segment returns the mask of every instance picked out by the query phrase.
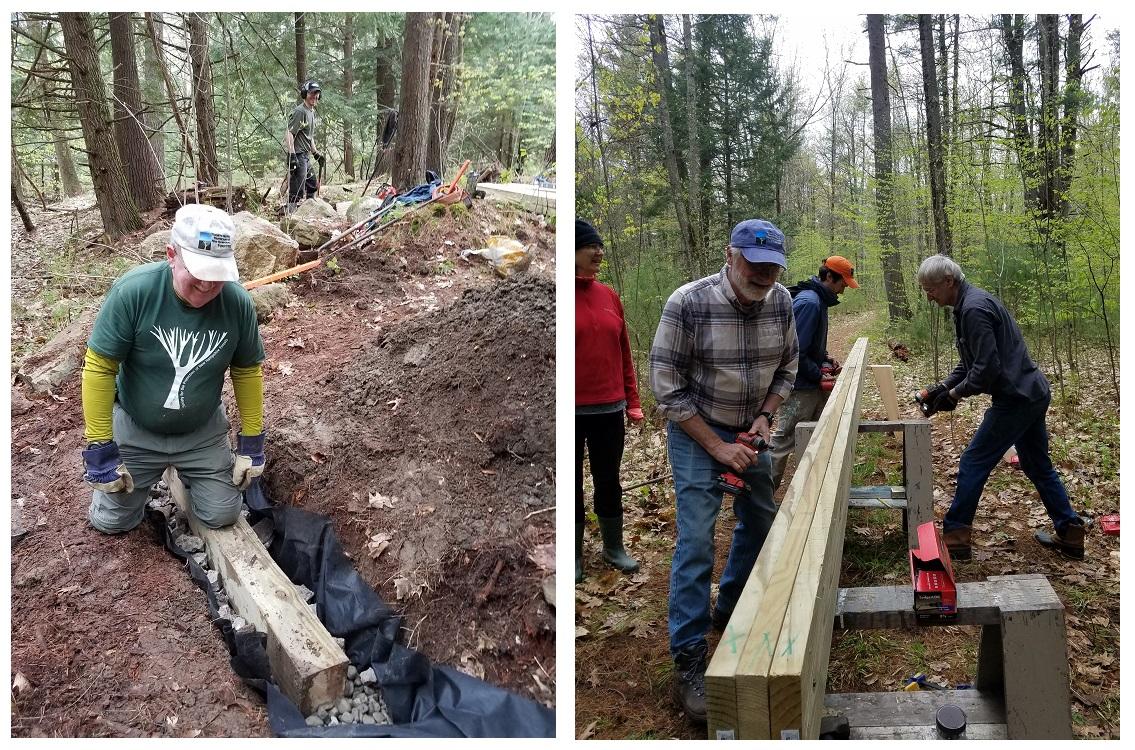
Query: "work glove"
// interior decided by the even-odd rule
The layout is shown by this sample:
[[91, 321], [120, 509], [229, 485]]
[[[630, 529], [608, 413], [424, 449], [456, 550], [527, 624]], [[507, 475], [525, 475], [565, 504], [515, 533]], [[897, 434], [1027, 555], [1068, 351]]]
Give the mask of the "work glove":
[[122, 461], [117, 443], [112, 441], [104, 443], [93, 443], [82, 452], [85, 469], [84, 479], [92, 488], [107, 493], [130, 492], [134, 490], [133, 478]]
[[938, 383], [930, 386], [925, 386], [922, 390], [924, 395], [923, 399], [925, 403], [933, 405], [941, 394], [948, 392], [949, 389], [942, 383]]
[[932, 403], [935, 411], [938, 412], [955, 410], [958, 404], [958, 400], [954, 399], [950, 394], [948, 388], [940, 393]]
[[291, 152], [288, 157], [289, 171], [294, 171], [300, 167], [300, 160], [297, 154]]
[[241, 435], [237, 436], [237, 449], [234, 453], [234, 461], [232, 479], [233, 484], [239, 489], [243, 490], [247, 488], [253, 479], [262, 475], [265, 463], [264, 446], [264, 432], [256, 436], [249, 437]]
[[325, 167], [325, 155], [320, 152], [314, 153], [314, 157], [321, 169]]

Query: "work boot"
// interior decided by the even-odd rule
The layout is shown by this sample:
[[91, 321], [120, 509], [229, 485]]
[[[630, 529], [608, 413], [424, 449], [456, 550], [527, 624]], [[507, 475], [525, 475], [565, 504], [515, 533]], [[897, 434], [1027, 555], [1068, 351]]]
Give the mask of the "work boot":
[[639, 571], [639, 563], [625, 552], [623, 541], [623, 517], [621, 515], [608, 518], [599, 517], [598, 521], [603, 542], [603, 549], [602, 556], [604, 560], [622, 572], [633, 573]]
[[585, 524], [578, 521], [575, 525], [575, 583], [578, 584], [583, 581], [583, 563], [582, 559], [583, 553], [583, 540]]
[[673, 692], [675, 700], [685, 713], [696, 722], [706, 723], [705, 680], [707, 645], [703, 643], [682, 650], [675, 654], [675, 672]]
[[950, 556], [951, 560], [971, 560], [971, 545], [972, 527], [968, 526], [962, 526], [943, 533], [943, 540]]
[[1034, 533], [1034, 538], [1042, 545], [1054, 550], [1067, 557], [1078, 560], [1084, 559], [1085, 553], [1084, 541], [1087, 527], [1079, 520], [1067, 523], [1062, 533], [1051, 534], [1039, 531]]

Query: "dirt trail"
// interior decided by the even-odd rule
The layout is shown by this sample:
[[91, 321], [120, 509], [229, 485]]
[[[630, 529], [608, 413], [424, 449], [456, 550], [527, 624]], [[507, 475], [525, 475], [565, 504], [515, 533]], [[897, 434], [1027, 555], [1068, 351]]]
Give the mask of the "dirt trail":
[[[298, 299], [260, 327], [266, 346], [265, 390], [268, 466], [265, 478], [272, 499], [331, 515], [337, 533], [367, 582], [405, 616], [404, 640], [432, 658], [553, 706], [555, 684], [554, 611], [543, 598], [544, 580], [554, 569], [554, 513], [538, 511], [555, 503], [551, 405], [554, 392], [554, 231], [540, 220], [477, 201], [472, 212], [440, 211], [411, 224], [392, 227], [377, 246], [338, 257], [338, 272], [322, 269], [290, 285]], [[264, 701], [233, 674], [220, 633], [208, 622], [203, 596], [146, 527], [114, 539], [98, 534], [85, 523], [89, 491], [81, 481], [82, 416], [77, 374], [51, 400], [14, 389], [13, 403], [22, 404], [12, 421], [13, 509], [28, 532], [13, 544], [12, 668], [31, 684], [11, 702], [15, 736], [267, 736]], [[71, 217], [42, 214], [40, 231], [31, 238], [13, 221], [13, 245], [21, 247], [19, 303], [38, 311], [36, 269], [59, 267], [59, 242], [37, 243], [66, 235]], [[461, 261], [459, 251], [499, 232], [528, 244], [534, 260], [524, 279], [502, 282], [486, 267]], [[13, 333], [33, 337], [44, 322], [30, 314]], [[80, 249], [64, 262], [78, 265], [100, 250]], [[99, 304], [100, 294], [73, 303], [76, 309]], [[74, 223], [89, 234], [89, 210]]]

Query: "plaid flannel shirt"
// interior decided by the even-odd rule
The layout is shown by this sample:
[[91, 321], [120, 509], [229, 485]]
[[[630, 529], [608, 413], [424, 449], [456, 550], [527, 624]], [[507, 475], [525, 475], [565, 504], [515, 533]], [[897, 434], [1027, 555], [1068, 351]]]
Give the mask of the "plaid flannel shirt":
[[682, 422], [697, 414], [711, 424], [738, 431], [749, 430], [769, 392], [788, 398], [792, 390], [797, 372], [799, 350], [789, 291], [776, 283], [764, 301], [744, 306], [739, 302], [723, 268], [720, 273], [686, 284], [672, 294], [665, 305], [650, 354], [651, 385], [660, 412], [672, 421]]

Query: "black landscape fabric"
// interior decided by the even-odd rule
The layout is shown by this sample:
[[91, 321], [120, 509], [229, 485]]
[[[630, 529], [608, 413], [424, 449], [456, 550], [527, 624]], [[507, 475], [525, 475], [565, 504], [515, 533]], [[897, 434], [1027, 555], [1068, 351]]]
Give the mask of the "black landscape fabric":
[[304, 714], [272, 682], [266, 651], [266, 635], [256, 632], [237, 635], [228, 620], [218, 617], [218, 604], [202, 567], [176, 546], [163, 515], [153, 510], [150, 517], [170, 553], [187, 562], [191, 577], [206, 592], [210, 614], [220, 628], [229, 647], [233, 669], [247, 683], [266, 695], [270, 728], [280, 737], [554, 737], [555, 712], [540, 704], [445, 666], [433, 665], [427, 657], [396, 642], [401, 618], [365, 583], [343, 551], [327, 517], [292, 507], [271, 507], [259, 491], [246, 493], [250, 506], [273, 519], [274, 531], [269, 550], [277, 565], [293, 581], [314, 591], [319, 617], [332, 636], [345, 638], [347, 658], [361, 671], [372, 666], [394, 724], [388, 725], [345, 724], [315, 727], [306, 726]]

